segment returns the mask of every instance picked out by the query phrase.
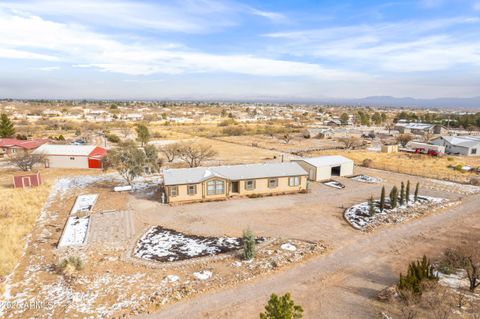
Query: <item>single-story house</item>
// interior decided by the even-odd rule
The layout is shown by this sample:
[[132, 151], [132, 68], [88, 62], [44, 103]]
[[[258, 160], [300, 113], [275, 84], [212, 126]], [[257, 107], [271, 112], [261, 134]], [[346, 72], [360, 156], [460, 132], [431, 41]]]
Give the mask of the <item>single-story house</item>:
[[348, 176], [353, 175], [354, 162], [346, 157], [340, 156], [320, 156], [322, 157], [304, 158], [300, 159], [291, 161], [297, 163], [305, 169], [308, 173], [308, 179], [314, 181], [318, 181], [327, 180], [335, 176]]
[[396, 130], [401, 134], [410, 133], [415, 135], [436, 134], [445, 134], [449, 131], [444, 127], [442, 125], [425, 123], [397, 123], [394, 128]]
[[48, 142], [48, 139], [21, 140], [13, 138], [0, 138], [0, 158], [13, 156], [19, 153], [27, 153], [32, 151], [36, 149], [40, 146]]
[[445, 152], [448, 154], [455, 154], [469, 156], [480, 156], [480, 136], [440, 136], [430, 141], [431, 144], [443, 146], [445, 147]]
[[102, 168], [102, 159], [106, 156], [107, 152], [105, 148], [93, 145], [58, 145], [44, 144], [35, 150], [32, 154], [43, 154], [45, 157], [45, 167], [56, 168], [74, 168], [78, 169], [97, 168]]
[[210, 167], [203, 167], [179, 169], [168, 169], [164, 171], [164, 182], [166, 198], [168, 203], [189, 202], [193, 202], [226, 199], [233, 196], [251, 196], [273, 194], [295, 193], [306, 190], [307, 184], [307, 173], [301, 166], [296, 163], [267, 163], [263, 164], [254, 164]]
[[303, 134], [304, 138], [317, 138], [319, 139], [330, 138], [334, 136], [334, 131], [330, 128], [308, 128], [303, 131]]

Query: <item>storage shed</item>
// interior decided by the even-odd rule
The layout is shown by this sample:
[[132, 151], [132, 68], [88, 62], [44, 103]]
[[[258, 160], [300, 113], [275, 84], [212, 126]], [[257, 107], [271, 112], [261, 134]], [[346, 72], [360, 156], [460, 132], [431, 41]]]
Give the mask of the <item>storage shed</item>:
[[346, 157], [340, 156], [320, 156], [322, 157], [304, 158], [292, 161], [297, 163], [305, 169], [309, 173], [308, 179], [314, 181], [318, 181], [327, 180], [335, 176], [348, 176], [353, 175], [354, 162]]
[[43, 154], [46, 158], [45, 163], [45, 167], [58, 168], [74, 168], [78, 169], [97, 168], [102, 168], [102, 159], [107, 153], [107, 149], [93, 145], [56, 145], [44, 144], [33, 152], [35, 154]]
[[40, 172], [36, 172], [38, 173], [29, 173], [18, 175], [13, 176], [13, 183], [15, 188], [19, 188], [34, 187], [41, 185], [41, 181]]

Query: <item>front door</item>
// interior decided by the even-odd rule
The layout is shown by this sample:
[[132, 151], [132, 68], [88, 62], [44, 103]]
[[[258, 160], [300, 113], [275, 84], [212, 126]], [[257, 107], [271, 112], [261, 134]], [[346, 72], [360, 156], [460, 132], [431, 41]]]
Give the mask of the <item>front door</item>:
[[237, 181], [235, 181], [231, 183], [231, 192], [234, 193], [239, 193], [239, 182]]
[[31, 185], [30, 178], [28, 177], [22, 177], [22, 181], [23, 187], [31, 187]]

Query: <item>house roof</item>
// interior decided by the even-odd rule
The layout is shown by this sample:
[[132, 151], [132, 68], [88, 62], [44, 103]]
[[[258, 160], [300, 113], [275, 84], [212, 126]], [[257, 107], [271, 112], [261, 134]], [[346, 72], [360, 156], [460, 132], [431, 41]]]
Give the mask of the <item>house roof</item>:
[[18, 147], [26, 149], [34, 149], [38, 147], [43, 144], [47, 143], [49, 139], [44, 139], [24, 140], [20, 140], [13, 138], [4, 138], [0, 139], [0, 147]]
[[435, 124], [421, 123], [398, 123], [394, 126], [399, 127], [404, 127], [408, 129], [413, 129], [422, 130], [429, 129], [435, 126]]
[[441, 136], [443, 137], [438, 137], [443, 139], [452, 145], [463, 147], [472, 147], [479, 146], [480, 144], [480, 137], [478, 136]]
[[325, 156], [309, 158], [303, 158], [295, 161], [303, 161], [307, 163], [316, 167], [335, 166], [341, 165], [342, 164], [349, 163], [353, 162], [353, 161], [345, 157], [337, 155], [333, 155], [335, 156]]
[[44, 144], [37, 149], [32, 153], [36, 154], [55, 155], [78, 156], [88, 156], [99, 146], [93, 145], [73, 145], [65, 144], [67, 145]]
[[209, 167], [203, 167], [179, 169], [168, 169], [164, 171], [164, 181], [165, 185], [173, 185], [199, 183], [213, 177], [217, 177], [232, 180], [236, 180], [253, 179], [275, 177], [281, 177], [307, 175], [306, 171], [301, 166], [296, 163], [291, 162], [289, 163], [272, 163], [252, 164]]

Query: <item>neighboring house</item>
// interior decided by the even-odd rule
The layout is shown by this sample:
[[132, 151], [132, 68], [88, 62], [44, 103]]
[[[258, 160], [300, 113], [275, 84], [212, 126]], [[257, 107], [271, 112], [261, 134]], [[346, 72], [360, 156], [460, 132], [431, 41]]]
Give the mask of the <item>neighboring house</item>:
[[272, 194], [294, 193], [306, 190], [307, 178], [307, 174], [301, 166], [295, 163], [270, 163], [266, 164], [254, 164], [210, 167], [203, 167], [179, 169], [168, 169], [164, 171], [164, 181], [167, 203], [190, 202], [217, 200], [226, 199], [233, 196], [250, 196]]
[[27, 153], [32, 151], [36, 149], [42, 145], [48, 142], [48, 139], [23, 140], [19, 140], [14, 138], [0, 138], [0, 158], [5, 157], [9, 157], [14, 156], [19, 153]]
[[432, 140], [431, 139], [431, 144], [445, 146], [445, 152], [448, 154], [455, 154], [469, 156], [480, 156], [480, 136], [441, 136]]
[[45, 167], [58, 168], [74, 168], [79, 169], [98, 168], [102, 168], [102, 159], [107, 153], [107, 149], [93, 145], [56, 145], [44, 144], [33, 152], [35, 154], [41, 154], [45, 155]]
[[394, 128], [395, 130], [399, 131], [400, 134], [404, 134], [409, 133], [416, 135], [435, 134], [445, 134], [449, 131], [444, 127], [440, 125], [435, 124], [421, 123], [397, 123]]
[[321, 139], [330, 138], [334, 136], [334, 132], [332, 129], [318, 128], [308, 128], [304, 130], [303, 134], [304, 138], [316, 138]]
[[300, 159], [291, 161], [297, 163], [305, 169], [308, 173], [308, 179], [314, 181], [318, 181], [327, 180], [334, 176], [348, 176], [353, 175], [354, 162], [351, 160], [342, 156], [320, 156], [322, 157], [304, 158]]

